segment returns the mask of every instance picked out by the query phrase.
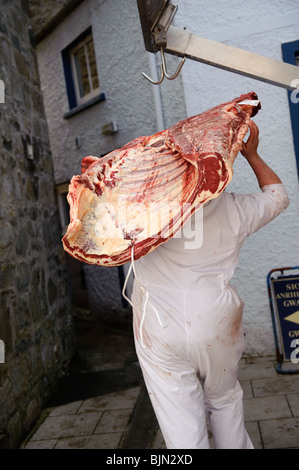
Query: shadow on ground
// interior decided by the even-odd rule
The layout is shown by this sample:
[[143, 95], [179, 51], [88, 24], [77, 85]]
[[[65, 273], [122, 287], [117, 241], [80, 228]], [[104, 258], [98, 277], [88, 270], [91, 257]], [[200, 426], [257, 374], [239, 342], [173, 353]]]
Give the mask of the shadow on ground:
[[136, 355], [132, 330], [128, 328], [116, 328], [109, 326], [103, 325], [99, 323], [75, 319], [75, 325], [77, 340], [77, 348], [74, 356], [69, 368], [67, 375], [60, 379], [53, 394], [45, 406], [49, 407], [53, 407], [76, 401], [123, 390], [132, 387], [143, 385], [143, 380], [142, 375]]

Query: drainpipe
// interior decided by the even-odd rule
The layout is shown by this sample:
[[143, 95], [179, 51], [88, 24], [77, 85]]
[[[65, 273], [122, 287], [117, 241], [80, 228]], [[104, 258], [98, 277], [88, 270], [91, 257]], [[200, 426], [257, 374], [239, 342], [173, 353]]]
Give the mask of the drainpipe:
[[[157, 132], [165, 130], [164, 116], [163, 114], [161, 94], [160, 87], [159, 85], [152, 85], [156, 118]], [[147, 52], [149, 60], [150, 71], [150, 75], [154, 81], [158, 81], [157, 65], [156, 58], [155, 54]], [[127, 274], [130, 265], [128, 262], [127, 264], [122, 266], [123, 267], [118, 267], [119, 270], [120, 282], [121, 291], [122, 290], [124, 278]], [[129, 297], [131, 297], [131, 290], [130, 285], [128, 291], [126, 294]], [[123, 300], [123, 307], [129, 306], [126, 300]], [[130, 282], [132, 281], [133, 275], [131, 274], [130, 278]]]
[[[158, 85], [152, 85], [154, 100], [155, 110], [156, 114], [157, 132], [159, 132], [165, 130], [165, 125], [163, 111], [162, 106], [162, 102], [160, 86]], [[158, 77], [157, 69], [157, 65], [156, 58], [155, 54], [148, 52], [149, 61], [150, 69], [150, 76], [151, 76], [153, 80], [158, 81], [160, 77]]]

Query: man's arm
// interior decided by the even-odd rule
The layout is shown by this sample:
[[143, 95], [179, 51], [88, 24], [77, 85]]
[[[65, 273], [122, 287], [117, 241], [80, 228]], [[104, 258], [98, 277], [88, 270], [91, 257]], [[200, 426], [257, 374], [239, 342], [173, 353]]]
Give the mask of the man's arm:
[[266, 185], [273, 184], [280, 184], [282, 183], [280, 179], [277, 175], [262, 159], [258, 154], [257, 150], [259, 142], [259, 130], [256, 124], [251, 120], [249, 125], [250, 129], [250, 135], [247, 142], [243, 142], [243, 145], [241, 151], [242, 155], [246, 158], [257, 178], [260, 188]]

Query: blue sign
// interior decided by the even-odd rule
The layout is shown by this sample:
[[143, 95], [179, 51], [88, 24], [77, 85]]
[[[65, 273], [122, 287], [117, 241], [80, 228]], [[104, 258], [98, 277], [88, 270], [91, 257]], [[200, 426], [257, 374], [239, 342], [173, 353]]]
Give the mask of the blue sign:
[[[299, 277], [293, 276], [288, 277], [283, 277], [271, 280], [273, 292], [274, 302], [276, 309], [276, 319], [279, 325], [280, 338], [283, 355], [285, 360], [292, 360], [294, 355], [294, 344], [299, 344]], [[298, 341], [293, 341], [297, 339], [298, 337]]]

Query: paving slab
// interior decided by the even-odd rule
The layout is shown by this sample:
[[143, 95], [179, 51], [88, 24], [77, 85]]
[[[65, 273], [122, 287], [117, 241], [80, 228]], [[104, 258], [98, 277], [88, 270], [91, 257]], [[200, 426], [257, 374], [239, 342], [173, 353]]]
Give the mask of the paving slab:
[[251, 398], [253, 397], [253, 393], [251, 381], [249, 380], [241, 381], [241, 380], [239, 381], [243, 391], [243, 398]]
[[162, 433], [160, 429], [158, 428], [154, 439], [152, 448], [155, 449], [167, 449]]
[[129, 421], [130, 417], [132, 413], [132, 408], [126, 409], [110, 410], [104, 411], [102, 416], [99, 422], [94, 431], [94, 434], [104, 434], [116, 432], [122, 432], [126, 427]]
[[293, 417], [287, 400], [285, 396], [272, 396], [270, 397], [250, 398], [244, 399], [244, 409], [245, 421], [258, 421], [277, 418], [284, 418]]
[[35, 450], [42, 449], [54, 449], [58, 441], [58, 439], [48, 439], [46, 440], [40, 440], [42, 441], [35, 440], [37, 441], [33, 440], [28, 442], [25, 447], [21, 447], [23, 448], [30, 449], [37, 449]]
[[299, 374], [294, 374], [288, 375], [278, 374], [278, 376], [274, 378], [262, 379], [253, 379], [252, 382], [253, 392], [255, 397], [269, 396], [279, 394], [286, 394], [299, 393]]
[[294, 417], [299, 417], [299, 394], [290, 394], [286, 396], [291, 409], [292, 413]]
[[257, 421], [248, 421], [250, 422], [245, 422], [245, 427], [254, 447], [254, 449], [261, 449], [263, 448], [262, 439], [260, 431], [259, 424]]
[[274, 379], [277, 378], [277, 373], [275, 367], [275, 362], [273, 356], [268, 356], [264, 357], [259, 357], [247, 358], [244, 360], [240, 361], [238, 375], [240, 383], [241, 382], [246, 380], [272, 378]]
[[84, 400], [81, 406], [78, 410], [78, 414], [85, 413], [102, 411], [109, 410], [113, 410], [130, 408], [132, 409], [140, 392], [140, 387], [135, 387], [129, 389], [96, 397], [91, 398]]
[[31, 438], [32, 441], [39, 440], [58, 439], [64, 437], [87, 435], [91, 435], [99, 422], [102, 414], [95, 413], [86, 413], [78, 415], [70, 415], [48, 416]]
[[63, 415], [76, 414], [83, 402], [83, 400], [79, 400], [81, 401], [72, 402], [64, 405], [58, 406], [54, 408], [50, 411], [49, 416], [58, 416]]
[[260, 422], [261, 431], [263, 440], [263, 444], [265, 449], [299, 449], [299, 418], [285, 418], [287, 419], [266, 420]]
[[75, 437], [69, 438], [59, 439], [55, 446], [55, 449], [109, 449], [117, 449], [121, 438], [122, 433], [120, 431], [119, 433], [103, 434], [97, 435], [93, 435], [81, 437]]

